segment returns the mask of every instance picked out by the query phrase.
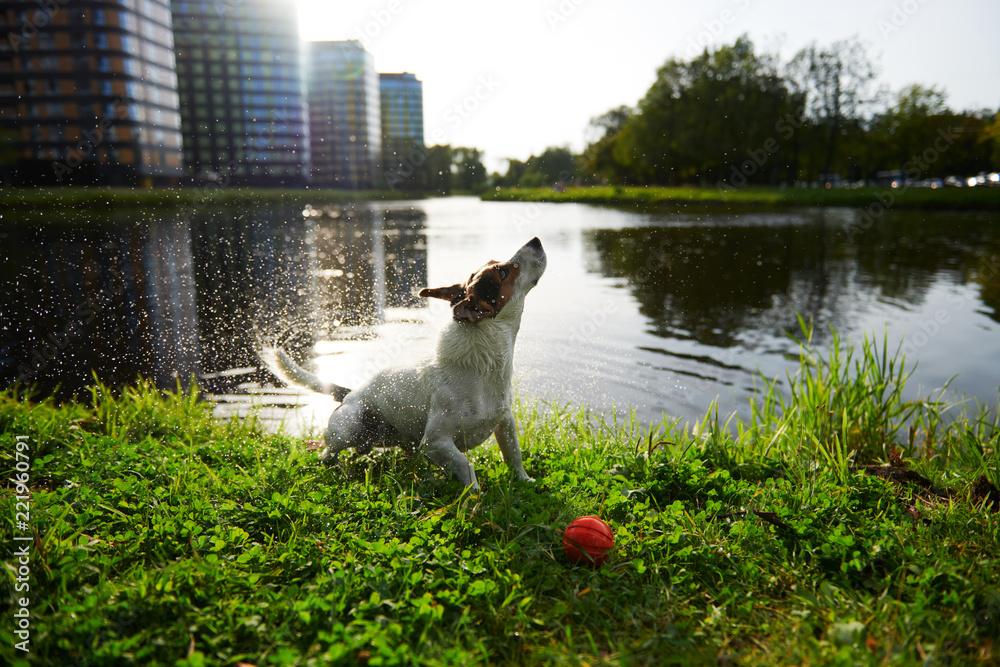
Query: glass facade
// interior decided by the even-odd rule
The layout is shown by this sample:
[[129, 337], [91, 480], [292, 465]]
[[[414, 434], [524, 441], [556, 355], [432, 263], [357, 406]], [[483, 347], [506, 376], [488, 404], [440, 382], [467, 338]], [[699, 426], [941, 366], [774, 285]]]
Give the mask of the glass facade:
[[380, 82], [383, 170], [384, 184], [389, 187], [406, 186], [419, 187], [423, 185], [416, 176], [416, 168], [424, 162], [425, 158], [422, 88], [422, 82], [410, 73], [380, 73]]
[[306, 103], [296, 3], [274, 0], [215, 0], [172, 3], [185, 163], [189, 175], [253, 185], [303, 185], [308, 181], [310, 160]]
[[379, 79], [372, 57], [357, 40], [344, 41], [318, 41], [308, 43], [308, 63], [309, 117], [313, 183], [322, 186], [355, 190], [375, 187], [378, 182], [382, 148]]
[[183, 174], [181, 128], [169, 4], [168, 0], [120, 0], [41, 3], [25, 0], [0, 3], [0, 31], [8, 36], [0, 46], [0, 127], [15, 155], [5, 161], [3, 181], [24, 184], [111, 184], [148, 186], [173, 183]]

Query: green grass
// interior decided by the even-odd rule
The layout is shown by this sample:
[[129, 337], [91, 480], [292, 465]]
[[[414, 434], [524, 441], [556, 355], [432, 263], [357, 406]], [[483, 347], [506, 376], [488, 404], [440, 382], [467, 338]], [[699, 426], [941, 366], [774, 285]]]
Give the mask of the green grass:
[[[514, 483], [491, 443], [473, 453], [484, 492], [474, 498], [421, 458], [390, 450], [368, 459], [345, 457], [343, 468], [324, 468], [294, 438], [265, 433], [256, 422], [218, 423], [194, 394], [161, 394], [145, 384], [118, 394], [97, 386], [88, 405], [30, 401], [10, 390], [0, 394], [0, 471], [6, 480], [17, 474], [15, 435], [29, 436], [32, 544], [29, 570], [32, 664], [288, 665], [357, 664], [504, 664], [997, 664], [1000, 604], [1000, 516], [968, 500], [976, 478], [1000, 482], [1000, 424], [986, 409], [949, 421], [939, 400], [904, 402], [905, 361], [871, 340], [816, 351], [805, 340], [798, 374], [762, 383], [747, 422], [720, 419], [712, 408], [695, 430], [670, 420], [654, 428], [596, 421], [584, 411], [521, 405], [518, 409], [526, 466], [537, 483]], [[560, 532], [575, 516], [599, 514], [614, 527], [616, 544], [609, 562], [597, 569], [566, 562]], [[935, 484], [934, 494], [865, 474], [861, 467], [890, 456]], [[10, 610], [0, 620], [0, 663], [22, 664]], [[15, 545], [15, 487], [11, 482], [1, 499], [4, 545]], [[8, 559], [5, 580], [15, 586], [14, 562]]]
[[484, 194], [482, 199], [504, 201], [568, 202], [631, 206], [692, 207], [718, 208], [722, 207], [771, 208], [810, 206], [834, 206], [867, 207], [887, 202], [894, 208], [946, 209], [953, 210], [1000, 210], [1000, 188], [951, 188], [935, 189], [914, 187], [902, 189], [864, 187], [853, 189], [750, 187], [731, 189], [688, 187], [607, 187], [570, 188], [563, 192], [555, 192], [551, 188], [505, 189]]
[[354, 191], [323, 189], [285, 189], [253, 188], [237, 186], [220, 187], [212, 185], [174, 188], [76, 187], [41, 188], [0, 188], [0, 209], [17, 213], [36, 213], [48, 217], [55, 213], [107, 211], [109, 207], [116, 209], [143, 209], [153, 207], [160, 209], [198, 210], [209, 207], [270, 205], [277, 204], [300, 205], [311, 204], [315, 206], [363, 201], [393, 199], [410, 199], [421, 196], [412, 192]]

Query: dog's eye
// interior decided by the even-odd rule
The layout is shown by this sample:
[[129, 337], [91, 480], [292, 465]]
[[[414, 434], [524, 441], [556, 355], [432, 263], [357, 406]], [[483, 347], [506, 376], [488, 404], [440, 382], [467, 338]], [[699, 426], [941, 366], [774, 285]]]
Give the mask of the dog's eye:
[[499, 276], [500, 280], [504, 280], [507, 276], [508, 272], [505, 268], [501, 268], [497, 271], [499, 271]]

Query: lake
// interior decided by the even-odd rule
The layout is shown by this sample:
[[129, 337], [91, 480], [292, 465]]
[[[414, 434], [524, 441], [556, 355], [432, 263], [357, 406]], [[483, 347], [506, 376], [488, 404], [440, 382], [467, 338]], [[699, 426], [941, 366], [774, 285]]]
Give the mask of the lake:
[[449, 317], [447, 304], [417, 298], [420, 287], [458, 283], [488, 259], [504, 260], [532, 236], [539, 236], [550, 258], [547, 272], [528, 298], [515, 358], [516, 385], [522, 399], [582, 406], [623, 419], [631, 410], [644, 424], [668, 417], [697, 421], [717, 399], [721, 414], [743, 411], [761, 373], [774, 378], [797, 368], [798, 313], [815, 324], [815, 341], [825, 346], [831, 326], [855, 343], [867, 334], [901, 349], [916, 366], [907, 396], [923, 396], [952, 380], [950, 399], [971, 398], [995, 407], [1000, 385], [1000, 213], [889, 211], [873, 221], [848, 208], [732, 213], [715, 211], [663, 212], [567, 204], [503, 203], [456, 197], [340, 207], [114, 213], [97, 220], [0, 220], [0, 382], [25, 381], [63, 396], [78, 394], [96, 377], [115, 385], [143, 375], [165, 388], [197, 375], [221, 415], [256, 413], [271, 423], [301, 432], [324, 422], [333, 402], [280, 388], [258, 362], [256, 349], [276, 342], [311, 360], [323, 377], [353, 388], [379, 368], [429, 353], [436, 331]]

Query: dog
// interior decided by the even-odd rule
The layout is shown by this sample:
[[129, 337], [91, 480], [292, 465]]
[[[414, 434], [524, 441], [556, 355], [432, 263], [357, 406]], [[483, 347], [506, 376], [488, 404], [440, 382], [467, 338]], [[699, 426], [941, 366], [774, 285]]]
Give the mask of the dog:
[[335, 463], [341, 450], [352, 447], [362, 454], [374, 447], [401, 446], [420, 450], [434, 463], [452, 473], [462, 484], [478, 493], [480, 487], [474, 470], [465, 453], [495, 435], [506, 464], [520, 481], [533, 481], [524, 470], [512, 405], [513, 352], [527, 295], [545, 271], [548, 259], [537, 236], [525, 244], [506, 262], [491, 261], [472, 273], [465, 282], [439, 288], [423, 288], [420, 297], [443, 299], [451, 304], [452, 318], [439, 335], [433, 357], [415, 365], [382, 370], [356, 391], [324, 382], [297, 365], [283, 350], [274, 350], [280, 378], [329, 394], [341, 403], [331, 415], [319, 456], [324, 462]]

